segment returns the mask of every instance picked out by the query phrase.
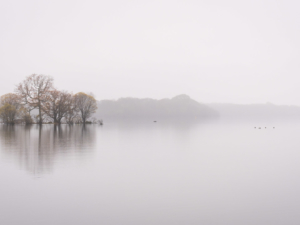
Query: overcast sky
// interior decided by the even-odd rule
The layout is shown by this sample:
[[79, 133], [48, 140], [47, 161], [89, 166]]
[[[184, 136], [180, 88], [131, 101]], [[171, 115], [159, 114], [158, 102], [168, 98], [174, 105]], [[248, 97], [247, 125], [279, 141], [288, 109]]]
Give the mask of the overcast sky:
[[94, 93], [97, 99], [117, 99], [121, 97], [159, 98], [168, 98], [184, 93], [201, 102], [261, 103], [270, 102], [277, 104], [287, 104], [300, 105], [300, 43], [300, 2], [287, 0], [207, 1], [172, 0], [130, 1], [112, 0], [108, 1], [90, 0], [53, 0], [49, 1], [33, 0], [3, 0], [0, 4], [0, 70], [1, 74], [0, 95], [14, 91], [14, 87], [27, 76], [35, 73], [53, 76], [57, 88], [71, 91], [75, 93], [81, 91]]

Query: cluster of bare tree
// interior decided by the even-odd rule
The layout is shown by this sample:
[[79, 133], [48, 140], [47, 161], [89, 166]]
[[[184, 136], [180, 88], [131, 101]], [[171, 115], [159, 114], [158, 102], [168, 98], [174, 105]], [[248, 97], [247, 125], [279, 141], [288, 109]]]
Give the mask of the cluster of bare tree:
[[[6, 94], [0, 97], [0, 118], [4, 123], [13, 124], [17, 122], [20, 122], [28, 124], [33, 123], [53, 123], [57, 124], [64, 123], [81, 123], [85, 124], [97, 108], [97, 104], [95, 98], [91, 95], [81, 92], [74, 95], [66, 91], [59, 91], [53, 87], [53, 78], [49, 76], [33, 74], [29, 76], [16, 87], [15, 93]], [[36, 115], [32, 115], [33, 111], [38, 112]]]

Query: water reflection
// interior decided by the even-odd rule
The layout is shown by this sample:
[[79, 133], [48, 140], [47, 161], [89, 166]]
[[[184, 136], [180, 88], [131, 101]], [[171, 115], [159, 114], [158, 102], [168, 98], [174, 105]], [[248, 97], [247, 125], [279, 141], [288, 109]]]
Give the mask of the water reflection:
[[56, 160], [62, 156], [75, 156], [79, 154], [82, 155], [89, 153], [93, 149], [96, 137], [95, 126], [91, 125], [84, 126], [82, 125], [61, 125], [57, 126], [51, 125], [44, 125], [40, 126], [36, 125], [27, 126], [15, 125], [2, 125], [0, 128], [0, 145], [1, 153], [11, 159], [12, 158], [18, 161], [22, 169], [25, 169], [32, 173], [36, 174], [48, 172], [52, 171]]

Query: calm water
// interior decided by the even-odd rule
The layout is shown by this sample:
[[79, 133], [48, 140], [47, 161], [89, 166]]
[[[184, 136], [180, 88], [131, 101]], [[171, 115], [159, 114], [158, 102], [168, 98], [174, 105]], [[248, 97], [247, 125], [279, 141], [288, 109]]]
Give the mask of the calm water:
[[[272, 122], [232, 122], [216, 121], [196, 124], [170, 124], [146, 122], [122, 124], [88, 125], [84, 127], [80, 125], [69, 126], [65, 125], [55, 127], [51, 125], [35, 126], [0, 126], [0, 224], [7, 225], [27, 224], [64, 225], [100, 224], [105, 225], [197, 225], [221, 225], [300, 224], [300, 121]], [[263, 126], [263, 130], [254, 129], [254, 126]]]

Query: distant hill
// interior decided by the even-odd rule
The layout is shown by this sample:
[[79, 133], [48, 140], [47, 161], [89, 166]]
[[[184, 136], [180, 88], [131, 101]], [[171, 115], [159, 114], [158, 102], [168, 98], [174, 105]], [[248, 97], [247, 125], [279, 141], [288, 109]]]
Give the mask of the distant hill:
[[247, 105], [235, 104], [226, 104], [217, 103], [213, 104], [208, 104], [208, 106], [220, 113], [220, 117], [223, 118], [258, 119], [264, 119], [268, 118], [273, 119], [284, 119], [282, 118], [289, 119], [300, 118], [300, 107], [296, 106], [279, 105], [275, 105], [270, 103], [262, 104], [251, 104]]
[[160, 120], [162, 119], [167, 120], [171, 119], [180, 120], [198, 120], [218, 117], [218, 113], [211, 108], [192, 99], [186, 95], [180, 95], [170, 99], [164, 99], [158, 100], [147, 98], [143, 99], [133, 98], [121, 98], [117, 100], [103, 100], [98, 102], [98, 109], [94, 117], [105, 120], [110, 119], [108, 120], [138, 119]]

